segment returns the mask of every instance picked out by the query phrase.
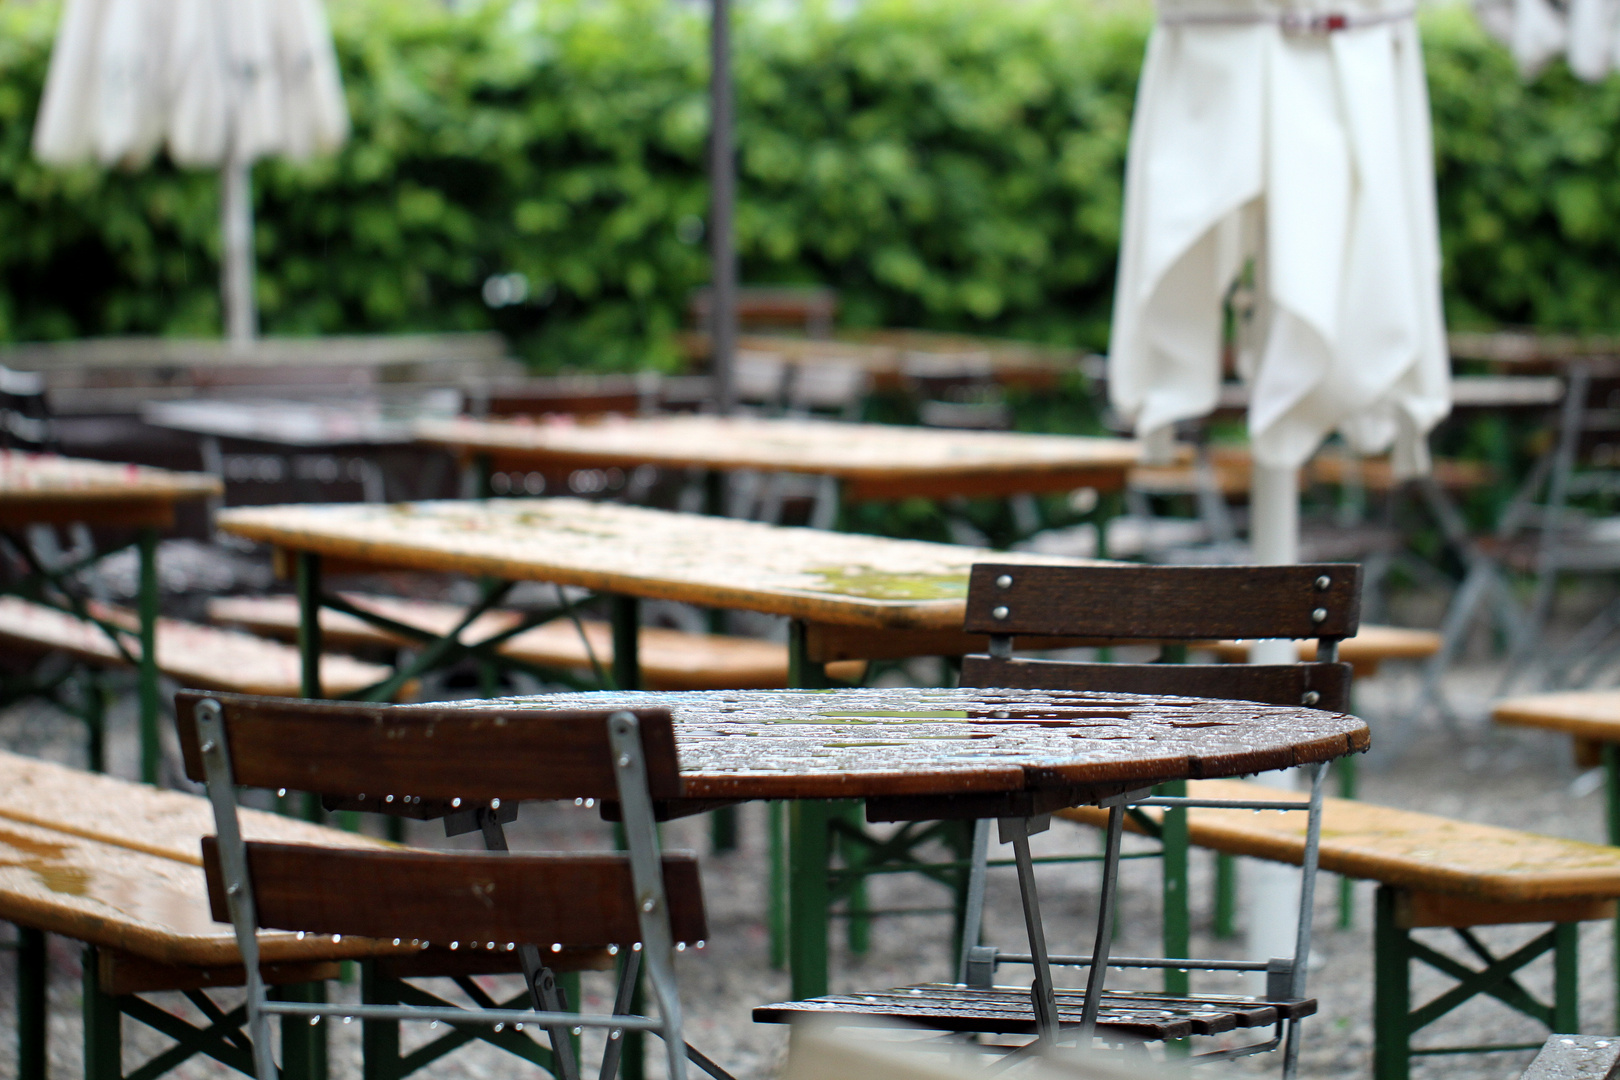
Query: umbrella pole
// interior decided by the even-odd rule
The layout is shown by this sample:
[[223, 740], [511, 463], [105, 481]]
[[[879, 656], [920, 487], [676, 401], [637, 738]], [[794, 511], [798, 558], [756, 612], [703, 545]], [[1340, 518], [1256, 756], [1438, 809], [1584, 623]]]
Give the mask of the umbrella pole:
[[251, 187], [251, 162], [232, 154], [221, 168], [222, 293], [224, 302], [226, 337], [233, 346], [247, 345], [258, 335], [254, 296], [253, 217]]
[[[1266, 960], [1294, 955], [1294, 940], [1299, 918], [1300, 870], [1274, 862], [1250, 861], [1244, 867], [1248, 895], [1246, 932], [1247, 946], [1251, 958]], [[1297, 564], [1299, 555], [1299, 472], [1297, 468], [1276, 468], [1254, 464], [1251, 477], [1250, 522], [1251, 561], [1259, 565]], [[1298, 653], [1292, 640], [1257, 641], [1250, 647], [1250, 664], [1284, 664], [1297, 662]], [[1295, 789], [1295, 769], [1260, 774], [1254, 778], [1257, 782], [1282, 789]]]
[[733, 100], [730, 52], [730, 0], [712, 0], [711, 47], [709, 170], [711, 196], [709, 234], [712, 270], [711, 337], [711, 368], [716, 412], [729, 415], [735, 404], [735, 352], [736, 346], [737, 260], [734, 241], [735, 159], [733, 141]]

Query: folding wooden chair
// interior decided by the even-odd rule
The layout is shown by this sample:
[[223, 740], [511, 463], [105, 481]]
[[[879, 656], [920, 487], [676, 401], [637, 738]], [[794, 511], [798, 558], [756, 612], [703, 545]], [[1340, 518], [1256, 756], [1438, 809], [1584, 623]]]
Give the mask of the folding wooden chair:
[[[1122, 1040], [1177, 1039], [1241, 1028], [1274, 1026], [1271, 1039], [1194, 1056], [1196, 1062], [1223, 1060], [1284, 1047], [1284, 1076], [1294, 1076], [1298, 1052], [1297, 1022], [1316, 1010], [1304, 993], [1325, 765], [1312, 765], [1310, 801], [1188, 800], [1184, 782], [1104, 800], [1107, 811], [1103, 879], [1094, 949], [1087, 955], [1058, 955], [1046, 949], [1028, 839], [1048, 826], [1050, 815], [999, 821], [1001, 840], [1013, 844], [1029, 947], [1020, 954], [980, 945], [991, 821], [976, 822], [959, 982], [769, 1005], [755, 1010], [755, 1019], [778, 1023], [802, 1015], [905, 1019], [957, 1032], [1034, 1032], [1035, 1044], [1103, 1034]], [[1113, 566], [1073, 567], [979, 564], [970, 577], [966, 631], [990, 636], [990, 654], [964, 658], [963, 685], [1197, 696], [1342, 710], [1349, 696], [1350, 666], [1336, 662], [1337, 643], [1359, 626], [1360, 567], [1350, 564], [1291, 566]], [[1189, 957], [1186, 807], [1209, 805], [1309, 813], [1301, 903], [1293, 956], [1263, 961], [1210, 961]], [[1122, 825], [1127, 813], [1162, 838], [1165, 867], [1165, 957], [1110, 957]], [[1185, 665], [1173, 662], [1186, 642], [1219, 638], [1317, 638], [1319, 661], [1284, 665]], [[1162, 643], [1160, 664], [1083, 663], [1014, 658], [1014, 635], [1092, 639], [1099, 644]], [[1261, 998], [1189, 997], [1188, 970], [1265, 972], [1268, 992]], [[1109, 967], [1163, 969], [1168, 980], [1165, 995], [1104, 992]], [[1006, 964], [1032, 965], [1036, 977], [1029, 991], [992, 985], [996, 968]], [[1050, 968], [1056, 964], [1089, 968], [1085, 992], [1054, 990]], [[1141, 813], [1142, 806], [1163, 808], [1157, 822]]]
[[[203, 842], [214, 917], [233, 923], [247, 975], [248, 1027], [258, 1076], [275, 1078], [269, 1038], [269, 1017], [314, 1023], [323, 1017], [358, 1018], [369, 1025], [408, 1021], [545, 1029], [550, 1035], [552, 1072], [561, 1080], [577, 1078], [570, 1033], [585, 1026], [610, 1029], [600, 1076], [613, 1080], [628, 1032], [653, 1032], [666, 1043], [669, 1078], [683, 1080], [688, 1057], [714, 1077], [729, 1080], [728, 1073], [685, 1043], [672, 957], [678, 942], [702, 941], [706, 928], [696, 858], [661, 854], [651, 800], [678, 797], [681, 788], [670, 717], [665, 710], [605, 711], [354, 705], [186, 691], [180, 697], [182, 744], [188, 777], [206, 781], [219, 835]], [[394, 1004], [341, 1005], [269, 1000], [260, 973], [260, 931], [273, 929], [388, 939], [407, 956], [436, 944], [483, 955], [516, 954], [529, 989], [529, 1008]], [[313, 792], [330, 808], [393, 812], [420, 818], [457, 817], [483, 831], [490, 852], [379, 851], [243, 841], [238, 824], [238, 786]], [[600, 799], [620, 806], [627, 853], [507, 854], [501, 824], [523, 799]], [[579, 947], [628, 952], [611, 1014], [587, 1015], [567, 1011], [543, 957]], [[659, 1015], [634, 1014], [630, 1002], [643, 966]]]

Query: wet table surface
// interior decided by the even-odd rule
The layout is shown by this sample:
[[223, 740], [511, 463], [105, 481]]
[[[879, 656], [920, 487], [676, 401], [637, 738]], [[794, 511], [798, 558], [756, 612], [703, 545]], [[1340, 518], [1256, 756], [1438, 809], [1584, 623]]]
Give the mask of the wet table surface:
[[109, 524], [170, 524], [175, 502], [208, 498], [223, 491], [218, 479], [209, 475], [0, 449], [0, 514], [9, 526], [27, 522]]
[[462, 703], [474, 707], [503, 710], [566, 708], [663, 708], [671, 711], [686, 796], [693, 799], [765, 799], [988, 795], [1041, 791], [1066, 792], [1086, 802], [1085, 787], [1120, 789], [1179, 779], [1230, 777], [1332, 759], [1368, 748], [1368, 727], [1357, 717], [1327, 711], [1207, 699], [1035, 690], [906, 688], [815, 691], [718, 691], [667, 693], [582, 693]]
[[833, 476], [845, 481], [852, 497], [882, 497], [909, 494], [998, 494], [1083, 487], [1117, 489], [1139, 457], [1139, 443], [1122, 439], [955, 430], [806, 420], [679, 415], [643, 418], [612, 417], [593, 422], [554, 423], [511, 420], [424, 420], [416, 428], [422, 441], [471, 453], [487, 453], [498, 462], [565, 467], [656, 466], [673, 468], [748, 469]]
[[566, 498], [540, 499], [454, 500], [391, 505], [339, 504], [236, 508], [219, 514], [219, 529], [292, 552], [313, 552], [356, 565], [484, 575], [510, 580], [537, 580], [640, 597], [756, 611], [819, 622], [877, 628], [961, 631], [969, 570], [977, 562], [1085, 565], [1080, 560], [781, 526]]

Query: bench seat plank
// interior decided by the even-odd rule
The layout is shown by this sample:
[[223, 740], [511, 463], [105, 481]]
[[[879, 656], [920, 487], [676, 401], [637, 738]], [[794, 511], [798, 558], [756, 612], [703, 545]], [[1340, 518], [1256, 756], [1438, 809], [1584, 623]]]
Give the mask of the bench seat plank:
[[[1353, 666], [1357, 677], [1373, 676], [1382, 662], [1390, 660], [1418, 660], [1430, 658], [1440, 650], [1443, 640], [1437, 632], [1408, 628], [1362, 624], [1355, 636], [1340, 641], [1338, 659]], [[1250, 642], [1226, 640], [1201, 644], [1193, 647], [1212, 650], [1224, 663], [1247, 663]], [[1301, 662], [1313, 662], [1316, 657], [1316, 640], [1303, 640], [1295, 642]]]
[[[1405, 889], [1443, 893], [1488, 903], [1523, 904], [1620, 898], [1620, 848], [1447, 819], [1440, 816], [1336, 798], [1325, 798], [1320, 850], [1320, 869], [1350, 877], [1371, 879]], [[1189, 838], [1193, 844], [1221, 852], [1295, 864], [1302, 862], [1307, 821], [1305, 813], [1202, 808], [1188, 810]], [[1306, 801], [1306, 795], [1241, 781], [1214, 780], [1189, 782], [1189, 797]], [[1061, 811], [1063, 818], [1102, 826], [1107, 812], [1090, 806]]]
[[[688, 633], [660, 627], [640, 628], [638, 657], [644, 685], [651, 690], [784, 689], [788, 684], [788, 649], [784, 644], [743, 637]], [[588, 673], [592, 654], [605, 669], [612, 665], [613, 655], [611, 624], [598, 620], [583, 620], [589, 651], [571, 620], [563, 618], [526, 630], [501, 646], [500, 653], [540, 666]], [[294, 596], [216, 598], [207, 605], [210, 620], [276, 637], [291, 638], [297, 633], [299, 614]], [[454, 605], [362, 594], [344, 594], [344, 598], [358, 607], [440, 636], [451, 632], [463, 618], [463, 610]], [[328, 643], [350, 646], [398, 646], [410, 642], [348, 613], [323, 608], [320, 627]], [[470, 624], [464, 639], [475, 643], [511, 628], [522, 618], [518, 612], [498, 610], [481, 615]], [[858, 679], [862, 664], [833, 665], [832, 676], [849, 680]]]
[[1505, 725], [1541, 728], [1565, 733], [1579, 739], [1601, 742], [1620, 742], [1620, 691], [1605, 690], [1547, 692], [1499, 700], [1492, 707], [1493, 721]]
[[[245, 633], [170, 619], [157, 620], [157, 665], [161, 672], [188, 687], [274, 696], [301, 696], [300, 657], [296, 648]], [[0, 642], [29, 653], [60, 651], [92, 664], [124, 666], [125, 660], [101, 628], [64, 611], [11, 596], [0, 596]], [[322, 682], [328, 694], [343, 695], [380, 682], [391, 674], [390, 668], [330, 653], [322, 657]], [[116, 624], [136, 625], [128, 613], [99, 608], [96, 615]], [[125, 643], [132, 655], [139, 655], [139, 641], [130, 636]]]
[[[17, 822], [195, 866], [201, 866], [200, 837], [214, 833], [213, 813], [207, 799], [0, 751], [0, 819]], [[238, 812], [245, 837], [252, 840], [388, 847], [387, 842], [245, 807]]]
[[[0, 823], [0, 919], [170, 964], [209, 967], [240, 963], [232, 927], [212, 921], [202, 868], [176, 860], [9, 820]], [[260, 940], [264, 959], [274, 962], [353, 958], [398, 951], [389, 943], [349, 937], [336, 942], [329, 936], [298, 937], [291, 933], [261, 933]]]

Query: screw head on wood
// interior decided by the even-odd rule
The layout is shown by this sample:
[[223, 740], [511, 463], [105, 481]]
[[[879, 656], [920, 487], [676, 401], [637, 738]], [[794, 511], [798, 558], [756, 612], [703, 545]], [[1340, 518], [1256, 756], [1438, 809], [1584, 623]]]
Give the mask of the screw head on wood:
[[1317, 578], [1314, 583], [1315, 587], [1318, 591], [1326, 591], [1331, 585], [1331, 578], [1327, 575], [1322, 575]]
[[1013, 582], [1011, 575], [1005, 574], [998, 576], [995, 582], [996, 586], [1001, 589], [1005, 589], [1010, 588]]
[[1008, 618], [1010, 614], [1009, 608], [1005, 606], [996, 606], [991, 613], [993, 618], [997, 620], [1004, 620]]
[[1311, 619], [1313, 623], [1319, 624], [1327, 620], [1328, 614], [1327, 608], [1317, 608], [1312, 611], [1311, 615]]
[[1320, 700], [1320, 696], [1319, 692], [1312, 690], [1304, 693], [1302, 697], [1302, 704], [1309, 706], [1315, 706]]

